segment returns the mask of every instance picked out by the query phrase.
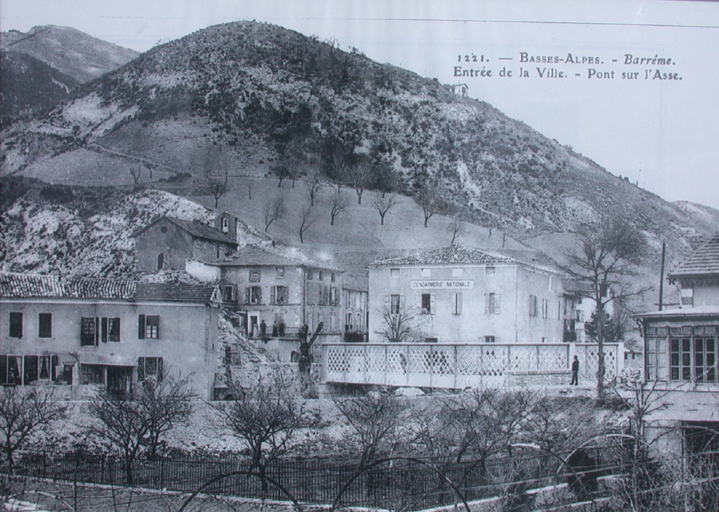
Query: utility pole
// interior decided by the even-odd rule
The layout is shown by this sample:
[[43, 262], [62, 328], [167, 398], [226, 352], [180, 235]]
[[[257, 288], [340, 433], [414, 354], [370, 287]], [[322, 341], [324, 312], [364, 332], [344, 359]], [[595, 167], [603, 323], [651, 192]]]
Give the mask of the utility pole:
[[660, 272], [659, 295], [659, 311], [663, 311], [663, 294], [664, 282], [665, 260], [666, 246], [666, 242], [662, 243], [661, 267]]

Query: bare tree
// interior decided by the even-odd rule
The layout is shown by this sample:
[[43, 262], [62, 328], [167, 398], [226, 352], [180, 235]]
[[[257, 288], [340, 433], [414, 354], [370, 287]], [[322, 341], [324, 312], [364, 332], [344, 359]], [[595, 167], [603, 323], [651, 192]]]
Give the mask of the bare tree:
[[412, 342], [417, 341], [420, 335], [416, 328], [414, 315], [402, 311], [397, 313], [383, 312], [383, 324], [382, 329], [376, 331], [382, 338], [389, 342]]
[[361, 161], [349, 168], [349, 174], [350, 184], [357, 194], [358, 200], [358, 204], [361, 204], [364, 191], [369, 182], [369, 179], [372, 173], [372, 169], [368, 162], [364, 161]]
[[163, 436], [177, 424], [187, 420], [192, 411], [192, 399], [195, 395], [188, 383], [188, 378], [163, 376], [159, 374], [155, 376], [149, 376], [140, 383], [134, 395], [126, 393], [120, 394], [111, 392], [105, 388], [98, 389], [89, 406], [90, 413], [98, 422], [90, 428], [90, 433], [102, 440], [108, 441], [122, 451], [127, 484], [132, 485], [134, 481], [133, 465], [140, 455], [143, 449], [147, 448], [148, 457], [155, 458]]
[[309, 228], [314, 224], [317, 220], [313, 213], [312, 206], [308, 205], [300, 211], [300, 223], [299, 230], [300, 242], [304, 244], [304, 236]]
[[[296, 399], [290, 388], [290, 384], [277, 372], [244, 389], [234, 384], [233, 400], [229, 403], [216, 404], [215, 408], [219, 414], [223, 425], [248, 445], [251, 459], [251, 471], [255, 469], [261, 478], [265, 477], [267, 465], [287, 451], [290, 443], [299, 429], [308, 422], [301, 402]], [[267, 483], [263, 478], [263, 489], [267, 490]]]
[[373, 207], [377, 210], [380, 216], [381, 221], [381, 225], [384, 225], [385, 215], [392, 209], [396, 202], [396, 198], [395, 194], [391, 194], [388, 196], [384, 194], [377, 194], [373, 199], [372, 203]]
[[267, 232], [272, 223], [284, 217], [286, 213], [284, 198], [278, 195], [271, 201], [265, 204], [263, 211], [264, 217], [265, 232]]
[[462, 224], [458, 219], [454, 219], [449, 228], [452, 236], [451, 238], [450, 245], [454, 245], [457, 239], [464, 234], [464, 228]]
[[140, 178], [142, 174], [142, 170], [141, 166], [136, 166], [138, 167], [130, 167], [128, 170], [131, 175], [133, 179], [135, 187], [140, 185]]
[[319, 193], [321, 187], [321, 183], [319, 173], [315, 171], [312, 171], [307, 174], [305, 183], [305, 187], [307, 191], [310, 201], [310, 206], [314, 206], [314, 202], [316, 198]]
[[336, 185], [338, 194], [340, 193], [342, 185], [349, 179], [349, 175], [350, 165], [348, 160], [341, 148], [337, 148], [333, 153], [329, 165], [330, 174]]
[[4, 387], [0, 389], [0, 441], [3, 452], [7, 460], [9, 473], [14, 475], [15, 465], [14, 454], [25, 446], [32, 436], [47, 429], [52, 423], [65, 417], [66, 408], [60, 404], [51, 389], [43, 388]]
[[436, 185], [429, 183], [424, 183], [418, 192], [416, 199], [422, 209], [424, 218], [424, 227], [426, 228], [429, 220], [434, 214], [438, 212], [442, 204], [442, 200], [437, 189]]
[[373, 393], [359, 397], [334, 399], [334, 402], [340, 412], [354, 430], [355, 438], [359, 448], [360, 458], [359, 465], [360, 471], [379, 456], [389, 454], [398, 436], [400, 429], [404, 422], [405, 409], [396, 397], [387, 393]]
[[344, 198], [341, 194], [337, 193], [333, 197], [331, 201], [330, 216], [331, 214], [331, 225], [333, 226], [336, 218], [341, 214], [346, 213], [347, 208], [347, 204]]
[[210, 169], [206, 169], [205, 174], [206, 188], [213, 197], [215, 201], [213, 207], [218, 208], [219, 199], [229, 191], [229, 173], [228, 169], [221, 171], [214, 171]]
[[190, 387], [189, 377], [165, 378], [159, 379], [153, 376], [147, 378], [140, 383], [141, 388], [137, 399], [141, 407], [141, 411], [148, 416], [148, 430], [146, 442], [148, 453], [148, 458], [155, 459], [158, 454], [158, 450], [162, 443], [164, 435], [174, 428], [176, 424], [186, 423], [192, 412], [193, 408], [192, 399], [196, 397], [194, 390]]
[[632, 295], [641, 293], [645, 290], [630, 292], [621, 291], [625, 279], [635, 275], [632, 265], [637, 262], [644, 253], [646, 243], [644, 237], [627, 220], [617, 216], [609, 219], [598, 225], [585, 226], [579, 234], [579, 251], [570, 252], [567, 256], [576, 276], [590, 283], [592, 289], [589, 298], [595, 302], [596, 328], [596, 337], [598, 345], [597, 398], [604, 396], [604, 386], [605, 364], [603, 346], [606, 340], [604, 324], [607, 320], [606, 307], [611, 301], [623, 299]]

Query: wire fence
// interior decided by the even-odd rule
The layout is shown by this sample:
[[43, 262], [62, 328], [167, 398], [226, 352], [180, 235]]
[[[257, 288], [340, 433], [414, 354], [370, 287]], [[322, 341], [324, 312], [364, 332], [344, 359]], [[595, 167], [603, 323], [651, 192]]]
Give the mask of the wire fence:
[[[256, 477], [258, 472], [247, 458], [236, 455], [212, 456], [186, 456], [135, 461], [131, 467], [132, 485], [143, 488], [187, 492], [193, 492], [206, 485], [202, 493], [247, 498], [282, 500], [294, 499], [302, 503], [321, 504], [338, 503], [344, 506], [360, 506], [395, 509], [417, 509], [454, 504], [461, 501], [453, 486], [469, 501], [502, 495], [513, 481], [531, 482], [531, 488], [554, 483], [559, 472], [560, 480], [573, 473], [582, 472], [600, 476], [617, 472], [619, 468], [618, 461], [611, 452], [600, 448], [586, 448], [587, 455], [593, 462], [589, 466], [570, 468], [562, 464], [563, 455], [497, 457], [456, 463], [421, 459], [395, 458], [363, 469], [354, 461], [327, 459], [285, 459], [272, 461], [265, 468], [266, 479]], [[86, 451], [27, 450], [17, 454], [15, 474], [61, 481], [119, 486], [128, 486], [128, 473], [123, 458], [118, 454], [99, 453]]]

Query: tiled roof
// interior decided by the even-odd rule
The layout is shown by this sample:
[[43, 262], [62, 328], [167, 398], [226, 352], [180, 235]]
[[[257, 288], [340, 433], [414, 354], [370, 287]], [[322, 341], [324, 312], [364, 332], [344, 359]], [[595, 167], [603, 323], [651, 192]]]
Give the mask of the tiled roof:
[[375, 260], [371, 266], [391, 266], [432, 265], [488, 265], [505, 263], [516, 264], [520, 262], [513, 258], [492, 254], [476, 249], [454, 245], [450, 245], [442, 248], [418, 252], [408, 256], [393, 258]]
[[174, 224], [181, 229], [189, 233], [194, 237], [214, 241], [216, 241], [237, 246], [237, 242], [233, 240], [230, 236], [213, 227], [193, 221], [183, 220], [167, 216], [163, 216], [156, 219], [147, 225], [139, 229], [133, 233], [134, 238], [164, 219]]
[[159, 301], [205, 303], [213, 301], [216, 286], [181, 283], [138, 283], [134, 280], [117, 280], [97, 278], [71, 277], [62, 277], [54, 275], [36, 275], [0, 272], [0, 298], [70, 298], [96, 300]]
[[8, 298], [79, 298], [102, 299], [132, 299], [135, 293], [136, 283], [130, 280], [117, 280], [79, 277], [62, 277], [55, 275], [37, 275], [13, 273], [0, 273], [0, 296]]
[[665, 309], [661, 311], [653, 311], [634, 315], [639, 318], [666, 318], [668, 319], [682, 317], [707, 317], [707, 316], [719, 318], [719, 305], [711, 305], [707, 306], [699, 306]]
[[685, 277], [719, 276], [719, 234], [716, 234], [696, 250], [673, 271], [669, 274], [669, 278], [673, 279]]
[[282, 254], [280, 249], [274, 250], [260, 246], [254, 245], [247, 245], [237, 250], [230, 258], [212, 263], [220, 267], [229, 266], [297, 266], [340, 271], [342, 270], [329, 264], [316, 261], [297, 258]]
[[135, 298], [138, 301], [160, 301], [183, 302], [201, 302], [206, 303], [212, 301], [216, 286], [200, 285], [181, 283], [138, 283]]

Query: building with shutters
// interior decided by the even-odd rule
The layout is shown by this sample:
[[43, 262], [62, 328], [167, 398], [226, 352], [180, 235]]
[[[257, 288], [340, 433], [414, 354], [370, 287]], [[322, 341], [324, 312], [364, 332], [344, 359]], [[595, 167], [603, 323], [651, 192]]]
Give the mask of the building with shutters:
[[262, 340], [267, 351], [281, 362], [296, 362], [299, 356], [299, 334], [304, 325], [311, 335], [322, 322], [323, 328], [315, 343], [315, 356], [321, 357], [320, 345], [324, 342], [341, 340], [344, 326], [343, 321], [342, 286], [343, 271], [329, 264], [290, 255], [287, 249], [261, 245], [245, 245], [228, 258], [212, 263], [193, 262], [190, 271], [211, 281], [220, 283], [224, 306], [239, 314], [244, 323], [242, 327], [249, 337]]
[[676, 307], [643, 313], [636, 317], [641, 324], [645, 352], [644, 371], [646, 383], [645, 389], [653, 389], [653, 395], [646, 398], [653, 401], [653, 412], [648, 420], [647, 429], [650, 439], [662, 433], [661, 442], [674, 445], [672, 449], [690, 455], [694, 452], [719, 452], [719, 361], [718, 357], [719, 345], [719, 234], [712, 237], [668, 274], [669, 281], [680, 286], [681, 303]]
[[402, 318], [411, 332], [410, 339], [391, 341], [421, 341], [458, 343], [558, 343], [564, 340], [564, 275], [555, 270], [525, 263], [511, 257], [488, 253], [481, 250], [452, 245], [444, 248], [420, 252], [411, 256], [376, 260], [369, 268], [369, 307], [370, 341], [389, 341], [387, 334], [389, 324]]
[[87, 396], [95, 386], [104, 386], [117, 393], [128, 392], [148, 375], [161, 375], [169, 371], [191, 377], [192, 386], [201, 398], [210, 399], [218, 357], [216, 353], [218, 314], [221, 299], [218, 287], [178, 283], [141, 283], [134, 280], [117, 280], [6, 273], [0, 273], [0, 385], [27, 385], [59, 384], [72, 398]]

